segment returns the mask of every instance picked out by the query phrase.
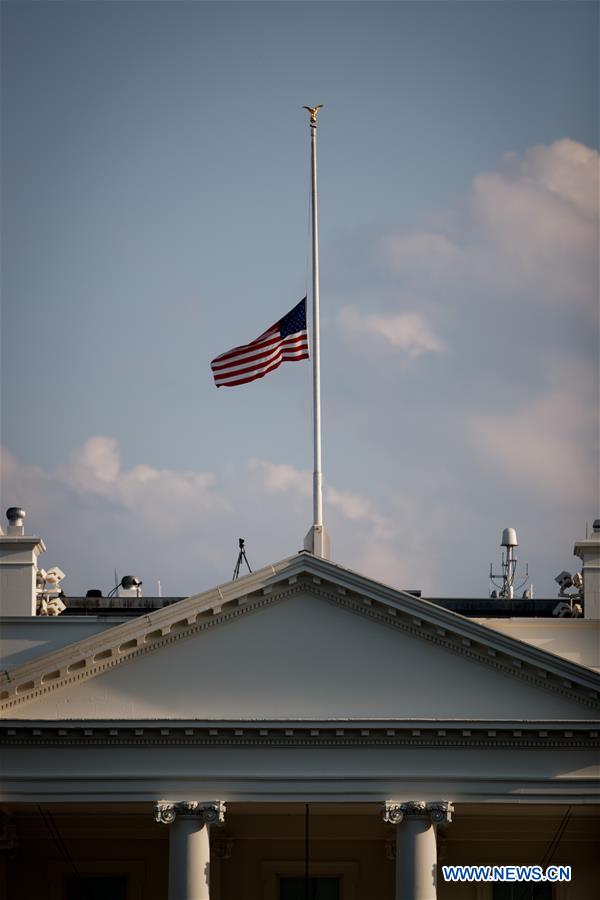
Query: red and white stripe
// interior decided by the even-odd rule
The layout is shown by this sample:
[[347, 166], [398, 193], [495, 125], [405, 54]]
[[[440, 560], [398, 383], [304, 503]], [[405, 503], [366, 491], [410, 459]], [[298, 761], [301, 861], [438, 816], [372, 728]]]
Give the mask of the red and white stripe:
[[283, 361], [295, 361], [309, 358], [307, 330], [303, 330], [282, 339], [278, 324], [269, 329], [254, 341], [246, 345], [239, 346], [216, 357], [211, 363], [214, 379], [217, 386], [232, 386], [244, 384], [262, 377], [280, 366]]

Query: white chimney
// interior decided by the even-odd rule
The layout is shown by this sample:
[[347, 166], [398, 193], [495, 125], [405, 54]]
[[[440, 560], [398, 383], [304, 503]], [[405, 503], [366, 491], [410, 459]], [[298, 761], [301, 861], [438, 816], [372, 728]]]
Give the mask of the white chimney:
[[593, 524], [593, 532], [589, 539], [577, 541], [574, 547], [574, 554], [583, 561], [583, 580], [584, 618], [600, 620], [600, 519], [596, 519]]
[[36, 616], [36, 587], [37, 557], [47, 549], [39, 537], [25, 535], [24, 530], [25, 510], [15, 507], [7, 509], [8, 526], [5, 534], [0, 531], [0, 616]]

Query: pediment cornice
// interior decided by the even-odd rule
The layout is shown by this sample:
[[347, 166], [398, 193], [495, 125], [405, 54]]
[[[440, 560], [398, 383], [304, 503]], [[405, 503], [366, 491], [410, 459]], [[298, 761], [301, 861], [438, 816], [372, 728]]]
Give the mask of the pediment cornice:
[[166, 720], [129, 720], [5, 721], [0, 726], [0, 747], [35, 747], [159, 746], [168, 747], [189, 746], [212, 747], [345, 747], [464, 748], [574, 750], [598, 748], [598, 724], [593, 720], [450, 720], [346, 720]]
[[305, 553], [300, 554], [226, 584], [149, 613], [35, 659], [2, 675], [0, 682], [0, 707], [5, 715], [18, 706], [70, 685], [74, 685], [161, 648], [283, 601], [290, 596], [308, 593], [349, 611], [421, 640], [429, 642], [498, 671], [593, 708], [599, 707], [600, 677], [590, 670], [493, 630], [433, 603], [378, 583], [332, 563]]

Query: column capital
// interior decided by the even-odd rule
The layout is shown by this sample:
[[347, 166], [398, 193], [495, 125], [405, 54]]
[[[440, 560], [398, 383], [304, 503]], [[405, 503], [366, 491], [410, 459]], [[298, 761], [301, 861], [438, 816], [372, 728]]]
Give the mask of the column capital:
[[387, 801], [382, 804], [382, 812], [383, 820], [392, 824], [399, 824], [407, 818], [429, 818], [432, 824], [451, 823], [454, 809], [453, 804], [448, 801], [435, 801], [431, 802], [419, 801], [409, 801], [398, 803], [391, 801]]
[[177, 802], [163, 801], [157, 801], [154, 805], [154, 817], [156, 822], [164, 824], [170, 824], [174, 822], [177, 816], [200, 818], [204, 824], [214, 824], [219, 825], [224, 824], [226, 805], [223, 801], [204, 803], [196, 801], [181, 801]]

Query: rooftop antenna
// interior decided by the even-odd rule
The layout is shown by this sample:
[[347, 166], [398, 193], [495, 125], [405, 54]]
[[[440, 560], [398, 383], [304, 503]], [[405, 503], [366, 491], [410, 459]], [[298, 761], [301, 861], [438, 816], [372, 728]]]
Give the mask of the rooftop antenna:
[[[526, 567], [524, 580], [515, 587], [517, 562], [516, 549], [518, 542], [515, 528], [504, 528], [502, 534], [501, 547], [504, 548], [502, 555], [502, 572], [494, 574], [492, 564], [490, 564], [490, 583], [496, 587], [491, 592], [490, 596], [494, 598], [513, 599], [517, 591], [524, 587], [529, 578], [528, 565]], [[523, 593], [523, 599], [531, 599], [534, 595], [531, 587]]]
[[243, 538], [239, 538], [238, 545], [239, 543], [239, 551], [236, 564], [235, 566], [232, 580], [236, 580], [239, 578], [240, 570], [243, 561], [245, 562], [249, 572], [252, 573], [252, 570], [250, 566], [246, 555], [245, 548], [245, 541]]

